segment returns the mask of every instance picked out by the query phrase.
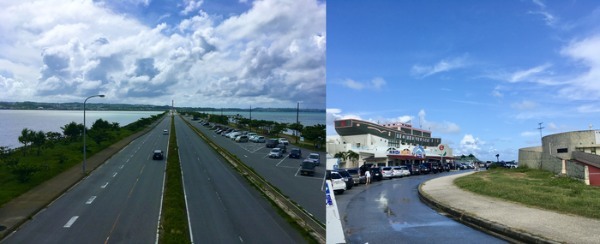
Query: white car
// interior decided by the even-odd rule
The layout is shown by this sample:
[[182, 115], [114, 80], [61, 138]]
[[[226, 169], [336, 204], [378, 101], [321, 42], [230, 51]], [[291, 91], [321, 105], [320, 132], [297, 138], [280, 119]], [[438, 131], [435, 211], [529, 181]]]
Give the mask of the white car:
[[238, 135], [242, 135], [241, 134], [240, 132], [233, 132], [229, 134], [228, 137], [233, 140], [235, 140], [235, 139]]
[[289, 141], [285, 138], [279, 138], [279, 143], [281, 143], [287, 146], [289, 143]]
[[268, 157], [271, 158], [280, 158], [284, 155], [282, 155], [282, 150], [279, 148], [274, 148], [269, 152]]
[[255, 136], [254, 138], [254, 142], [259, 143], [265, 143], [265, 141], [266, 141], [264, 136]]
[[406, 166], [394, 166], [393, 168], [392, 166], [392, 171], [393, 177], [400, 177], [409, 176], [410, 174], [410, 172]]
[[307, 158], [307, 159], [312, 161], [316, 166], [320, 165], [320, 155], [317, 153], [310, 153]]
[[328, 180], [330, 180], [332, 185], [333, 191], [337, 194], [342, 194], [346, 189], [346, 182], [345, 182], [343, 177], [340, 173], [336, 172], [328, 172], [329, 175]]

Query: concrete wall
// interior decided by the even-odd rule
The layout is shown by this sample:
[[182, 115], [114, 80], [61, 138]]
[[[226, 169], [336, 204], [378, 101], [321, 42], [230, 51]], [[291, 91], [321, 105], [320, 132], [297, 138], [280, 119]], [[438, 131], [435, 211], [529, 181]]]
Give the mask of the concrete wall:
[[560, 174], [562, 170], [562, 159], [556, 157], [545, 153], [542, 154], [541, 163], [541, 169], [549, 171], [558, 174]]
[[540, 169], [541, 165], [542, 151], [542, 147], [540, 146], [536, 146], [538, 147], [531, 147], [523, 148], [519, 149], [518, 161], [520, 165], [525, 165], [530, 168], [539, 169]]
[[[597, 147], [600, 143], [597, 139], [598, 132], [593, 130], [587, 130], [583, 131], [577, 131], [554, 134], [542, 137], [542, 141], [543, 149], [544, 154], [549, 154], [558, 157], [562, 159], [571, 159], [571, 153], [577, 149], [575, 148], [590, 147]], [[562, 149], [567, 152], [558, 152]]]
[[576, 162], [569, 160], [566, 161], [567, 176], [581, 180], [585, 180], [585, 166]]

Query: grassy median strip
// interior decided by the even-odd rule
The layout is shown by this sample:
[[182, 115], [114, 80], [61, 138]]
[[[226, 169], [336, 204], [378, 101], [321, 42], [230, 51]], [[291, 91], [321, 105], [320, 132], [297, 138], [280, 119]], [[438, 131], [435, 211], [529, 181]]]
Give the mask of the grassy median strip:
[[161, 224], [160, 243], [191, 243], [189, 232], [186, 206], [183, 188], [176, 136], [175, 126], [173, 122], [173, 118], [171, 115], [171, 129], [167, 161], [166, 178], [164, 194]]
[[600, 200], [600, 188], [586, 185], [580, 181], [567, 177], [557, 176], [550, 172], [541, 170], [525, 168], [511, 169], [496, 168], [480, 172], [467, 176], [456, 179], [455, 184], [461, 188], [480, 194], [507, 200], [524, 204], [529, 206], [541, 208], [564, 213], [568, 213], [586, 217], [600, 219]]

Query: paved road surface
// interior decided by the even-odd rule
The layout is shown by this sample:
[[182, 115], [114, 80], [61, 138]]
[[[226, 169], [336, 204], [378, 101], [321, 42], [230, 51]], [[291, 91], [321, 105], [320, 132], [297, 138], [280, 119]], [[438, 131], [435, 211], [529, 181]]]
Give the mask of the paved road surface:
[[342, 217], [342, 223], [348, 243], [468, 243], [504, 243], [504, 241], [461, 224], [433, 210], [419, 200], [417, 187], [421, 183], [432, 178], [452, 174], [457, 172], [434, 174], [401, 178], [376, 182], [370, 185], [359, 185], [335, 197]]
[[180, 117], [176, 116], [175, 123], [188, 207], [191, 230], [194, 243], [295, 243], [304, 242], [301, 236], [283, 219], [279, 216], [267, 200], [244, 179], [236, 172], [184, 123]]
[[162, 129], [168, 129], [170, 120], [165, 119], [149, 133], [138, 138], [76, 185], [25, 224], [16, 232], [5, 239], [2, 243], [154, 243], [156, 239], [157, 228], [162, 195], [165, 165], [164, 161], [152, 160], [152, 150], [159, 149], [166, 151], [168, 142], [168, 136], [162, 133]]
[[[237, 143], [232, 140], [216, 134], [211, 130], [197, 122], [186, 118], [193, 125], [200, 130], [217, 144], [235, 155], [245, 163], [251, 167], [264, 178], [282, 191], [282, 193], [304, 208], [318, 220], [325, 224], [325, 194], [323, 190], [326, 159], [325, 152], [319, 152], [321, 160], [321, 165], [316, 168], [315, 176], [303, 176], [299, 174], [301, 159], [292, 159], [287, 157], [290, 149], [294, 147], [292, 144], [288, 145], [288, 151], [283, 158], [278, 159], [268, 158], [267, 155], [271, 148], [265, 148], [265, 143]], [[312, 151], [302, 149], [302, 158], [306, 158]]]

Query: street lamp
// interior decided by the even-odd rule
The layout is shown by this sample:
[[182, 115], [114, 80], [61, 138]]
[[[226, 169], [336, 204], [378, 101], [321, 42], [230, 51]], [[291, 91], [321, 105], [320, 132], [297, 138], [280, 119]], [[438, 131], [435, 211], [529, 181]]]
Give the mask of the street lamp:
[[83, 122], [84, 127], [83, 130], [83, 163], [82, 165], [83, 171], [84, 176], [86, 172], [86, 103], [88, 99], [95, 97], [100, 97], [102, 98], [106, 96], [102, 94], [99, 95], [96, 95], [87, 97], [84, 101], [83, 108], [84, 119]]

